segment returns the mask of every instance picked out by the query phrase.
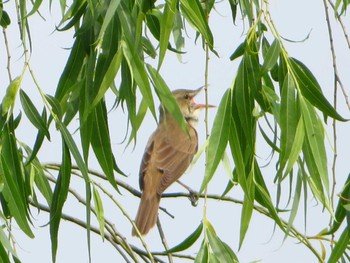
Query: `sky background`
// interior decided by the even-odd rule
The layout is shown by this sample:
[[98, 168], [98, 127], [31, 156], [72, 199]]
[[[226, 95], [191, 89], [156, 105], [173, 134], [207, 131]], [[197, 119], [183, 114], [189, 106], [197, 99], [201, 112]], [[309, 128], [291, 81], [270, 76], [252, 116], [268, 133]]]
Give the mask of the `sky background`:
[[[309, 67], [320, 83], [327, 98], [332, 102], [333, 92], [333, 77], [332, 64], [323, 5], [323, 1], [279, 0], [270, 2], [271, 16], [280, 34], [285, 38], [296, 42], [283, 42], [290, 56], [297, 58]], [[241, 206], [222, 202], [208, 201], [208, 217], [221, 239], [230, 245], [237, 254], [241, 262], [250, 262], [257, 260], [264, 262], [308, 262], [316, 262], [314, 256], [305, 248], [294, 240], [288, 239], [283, 242], [284, 235], [268, 220], [264, 216], [254, 213], [243, 247], [238, 251]], [[44, 92], [53, 95], [73, 42], [72, 33], [53, 31], [60, 18], [57, 3], [53, 3], [52, 11], [48, 12], [48, 6], [43, 4], [41, 10], [46, 22], [36, 15], [30, 19], [33, 48], [30, 61], [39, 83]], [[234, 79], [239, 61], [230, 62], [229, 57], [245, 37], [244, 33], [248, 26], [238, 16], [236, 26], [232, 26], [231, 13], [225, 0], [217, 3], [210, 17], [210, 24], [215, 40], [215, 48], [220, 57], [210, 54], [209, 79], [209, 103], [218, 105], [222, 96]], [[126, 131], [126, 116], [118, 108], [109, 114], [110, 131], [113, 150], [119, 166], [128, 175], [127, 182], [138, 189], [138, 174], [139, 164], [148, 138], [156, 127], [156, 121], [148, 114], [139, 131], [137, 145], [126, 148], [123, 141]], [[204, 71], [205, 55], [200, 44], [195, 44], [193, 31], [189, 29], [189, 37], [186, 41], [185, 53], [180, 64], [175, 54], [168, 52], [161, 70], [161, 74], [171, 89], [184, 88], [196, 88], [204, 84]], [[183, 198], [162, 200], [161, 205], [176, 216], [174, 220], [163, 213], [159, 214], [170, 246], [176, 245], [189, 235], [202, 219], [203, 201], [199, 201], [198, 207], [192, 207], [189, 201]], [[18, 244], [18, 253], [23, 262], [51, 262], [51, 255], [48, 223], [48, 216], [33, 209], [36, 239], [31, 240], [16, 233]], [[74, 225], [61, 221], [57, 262], [87, 262], [86, 231]], [[339, 193], [350, 169], [348, 150], [349, 146], [349, 123], [338, 125], [338, 142], [337, 193]], [[345, 86], [350, 90], [350, 53], [338, 24], [333, 21], [333, 31], [335, 40], [339, 73]], [[309, 195], [307, 200], [308, 212], [306, 232], [310, 235], [317, 234], [329, 221], [329, 217], [323, 213], [321, 206]], [[92, 262], [118, 262], [119, 255], [111, 245], [92, 233]], [[17, 24], [13, 21], [7, 31], [12, 58], [12, 73], [14, 77], [21, 73], [23, 62]], [[60, 135], [51, 127], [52, 142], [46, 142], [38, 155], [41, 162], [61, 162], [61, 148]], [[130, 237], [131, 227], [113, 205], [107, 202], [105, 206], [106, 215], [110, 220], [114, 220], [117, 227], [132, 243], [139, 244], [139, 240]], [[204, 156], [202, 156], [193, 168], [183, 176], [182, 181], [195, 189], [199, 189], [204, 173]], [[17, 137], [31, 146], [36, 136], [35, 130], [24, 117], [17, 132]], [[228, 177], [220, 166], [209, 188], [208, 193], [222, 193], [227, 183]], [[125, 206], [131, 217], [135, 216], [138, 204], [137, 199], [122, 191], [122, 196], [114, 191], [114, 196]], [[38, 110], [43, 106], [37, 90], [26, 74], [22, 87], [37, 104]], [[6, 70], [6, 60], [5, 51], [0, 55], [0, 97], [3, 97], [8, 82]], [[75, 199], [69, 198], [64, 211], [85, 219], [85, 209]], [[274, 162], [262, 170], [273, 194], [276, 188], [272, 182], [275, 174]], [[157, 231], [153, 230], [146, 238], [152, 250], [162, 250]], [[258, 155], [261, 159], [261, 164], [267, 164], [270, 151], [266, 151], [266, 146], [261, 139], [257, 146]], [[328, 166], [332, 164], [331, 121], [327, 127], [329, 139], [326, 143], [329, 155]], [[300, 231], [304, 231], [303, 205], [294, 224]], [[339, 112], [345, 117], [350, 118], [343, 97], [339, 94]], [[72, 187], [84, 194], [84, 184], [80, 179], [72, 178]], [[200, 122], [198, 129], [200, 145], [205, 141], [205, 131], [204, 122]], [[238, 186], [229, 195], [241, 199], [242, 193]], [[180, 186], [174, 185], [166, 192], [183, 191]], [[210, 111], [209, 117], [210, 127], [216, 113], [215, 109]], [[72, 132], [78, 127], [79, 123], [77, 119], [70, 126]], [[96, 170], [101, 170], [93, 159], [89, 166]], [[107, 96], [107, 103], [111, 108], [114, 102], [112, 96]], [[349, 17], [343, 17], [346, 27], [350, 28]], [[204, 102], [204, 93], [197, 97], [196, 102]], [[5, 50], [2, 34], [0, 40], [0, 49]], [[190, 252], [198, 251], [198, 243]], [[11, 3], [4, 5], [13, 11]], [[309, 35], [308, 39], [303, 42], [298, 42], [304, 39]], [[317, 241], [313, 245], [319, 248]], [[19, 98], [16, 103], [20, 104]]]

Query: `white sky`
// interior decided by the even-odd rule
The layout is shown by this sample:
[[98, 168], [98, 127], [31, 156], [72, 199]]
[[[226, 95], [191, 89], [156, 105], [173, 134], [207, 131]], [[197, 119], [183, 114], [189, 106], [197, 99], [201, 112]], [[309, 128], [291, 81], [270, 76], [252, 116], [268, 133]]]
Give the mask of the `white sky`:
[[[289, 54], [302, 61], [309, 67], [319, 81], [327, 97], [332, 102], [333, 86], [333, 75], [331, 57], [322, 1], [280, 0], [271, 2], [271, 15], [279, 32], [284, 38], [297, 41], [305, 38], [311, 30], [310, 37], [305, 42], [295, 43], [284, 42]], [[219, 202], [208, 202], [208, 218], [214, 226], [219, 237], [231, 246], [242, 262], [251, 262], [258, 259], [264, 262], [307, 262], [316, 262], [314, 256], [305, 248], [294, 240], [288, 239], [282, 244], [283, 234], [277, 229], [274, 234], [274, 224], [258, 213], [254, 214], [242, 249], [238, 253], [239, 230], [241, 206]], [[33, 47], [31, 63], [42, 89], [47, 93], [53, 95], [60, 75], [66, 62], [72, 42], [71, 34], [66, 32], [53, 32], [55, 24], [59, 21], [59, 12], [55, 3], [51, 15], [44, 4], [42, 9], [46, 22], [35, 16], [30, 19]], [[217, 12], [212, 12], [210, 20], [215, 42], [215, 47], [221, 58], [211, 55], [209, 84], [210, 103], [218, 105], [221, 97], [235, 77], [238, 61], [230, 62], [228, 58], [244, 38], [241, 19], [237, 18], [237, 26], [233, 26], [228, 6], [224, 0], [216, 5]], [[150, 115], [146, 117], [138, 136], [138, 143], [133, 151], [132, 147], [125, 149], [125, 143], [121, 144], [125, 134], [126, 118], [119, 109], [109, 114], [111, 137], [116, 159], [121, 169], [129, 176], [126, 182], [138, 188], [138, 168], [147, 139], [157, 125]], [[190, 31], [191, 39], [187, 39], [186, 49], [188, 53], [183, 56], [183, 64], [179, 63], [174, 54], [168, 52], [161, 71], [163, 77], [171, 89], [182, 88], [195, 88], [204, 84], [204, 53], [200, 44], [193, 46], [194, 34]], [[162, 213], [160, 214], [170, 247], [179, 243], [198, 225], [202, 217], [203, 200], [194, 209], [186, 199], [166, 199], [160, 204], [177, 217], [173, 220]], [[49, 228], [43, 225], [47, 223], [47, 216], [44, 212], [39, 215], [33, 210], [36, 239], [32, 240], [22, 237], [18, 238], [18, 253], [23, 262], [50, 262], [51, 258]], [[86, 231], [62, 220], [60, 230], [57, 262], [87, 262]], [[349, 124], [338, 124], [338, 177], [337, 192], [339, 192], [350, 170], [347, 152], [349, 145]], [[350, 86], [349, 66], [350, 62], [350, 55], [341, 31], [337, 24], [333, 22], [339, 70], [345, 88]], [[330, 219], [309, 195], [308, 207], [307, 234], [313, 235], [322, 230]], [[119, 255], [111, 245], [92, 234], [92, 262], [118, 262]], [[16, 24], [13, 20], [8, 32], [12, 55], [12, 72], [14, 77], [21, 71], [23, 62]], [[51, 129], [52, 143], [46, 143], [38, 156], [42, 162], [59, 162], [61, 158], [60, 136]], [[131, 228], [114, 206], [106, 204], [105, 209], [108, 219], [113, 220], [120, 231], [130, 239]], [[198, 190], [203, 176], [204, 161], [202, 157], [192, 170], [183, 177], [183, 182]], [[23, 117], [21, 127], [17, 133], [18, 138], [32, 146], [35, 136], [35, 130]], [[221, 193], [226, 185], [227, 178], [221, 166], [209, 187], [209, 193]], [[124, 204], [130, 215], [135, 217], [138, 201], [124, 192], [122, 196], [114, 193], [115, 197]], [[4, 51], [0, 57], [0, 98], [8, 84], [5, 65], [6, 58]], [[84, 219], [85, 209], [74, 200], [70, 199], [64, 209], [65, 213], [73, 213]], [[33, 83], [26, 78], [22, 87], [31, 97], [38, 101], [38, 110], [43, 106]], [[153, 230], [146, 238], [152, 250], [162, 250], [157, 231]], [[270, 167], [262, 169], [269, 187], [273, 190], [274, 162]], [[262, 143], [257, 146], [263, 164], [270, 151], [266, 151]], [[302, 207], [295, 224], [300, 231], [304, 230]], [[344, 105], [344, 100], [340, 94], [339, 112], [346, 117], [350, 116]], [[72, 185], [84, 195], [83, 182], [72, 178]], [[200, 144], [204, 142], [205, 135], [204, 124], [200, 122], [199, 129]], [[237, 186], [230, 195], [241, 198], [241, 192]], [[331, 148], [328, 143], [329, 156], [328, 165], [331, 166], [332, 156]], [[167, 191], [183, 191], [179, 186], [175, 185]], [[91, 162], [90, 166], [97, 170], [101, 170], [95, 162]], [[4, 50], [3, 36], [0, 36], [0, 49]], [[210, 123], [214, 118], [216, 109], [210, 112]], [[71, 127], [72, 132], [79, 124], [76, 119]], [[349, 18], [345, 16], [346, 28], [350, 28]], [[204, 101], [203, 93], [196, 101]], [[198, 251], [198, 243], [191, 252]], [[140, 244], [134, 237], [131, 242]], [[319, 244], [315, 241], [314, 246], [319, 249]], [[112, 106], [113, 100], [107, 102]]]

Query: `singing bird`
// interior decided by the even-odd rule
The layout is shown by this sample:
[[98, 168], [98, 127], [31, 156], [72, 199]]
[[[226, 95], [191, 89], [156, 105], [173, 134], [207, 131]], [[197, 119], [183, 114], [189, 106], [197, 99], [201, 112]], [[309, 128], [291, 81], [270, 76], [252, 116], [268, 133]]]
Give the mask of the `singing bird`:
[[[139, 231], [142, 235], [146, 235], [152, 227], [156, 224], [161, 196], [164, 191], [174, 182], [180, 178], [189, 166], [198, 148], [198, 138], [196, 128], [200, 110], [206, 107], [213, 107], [212, 105], [196, 104], [193, 98], [201, 91], [203, 87], [200, 88], [195, 90], [178, 89], [172, 92], [179, 106], [187, 125], [188, 132], [184, 131], [175, 120], [172, 114], [160, 107], [160, 112], [159, 125], [148, 141], [140, 167], [139, 176], [139, 182], [142, 192], [141, 199], [136, 218], [135, 223]], [[132, 232], [132, 235], [136, 235], [135, 227]]]

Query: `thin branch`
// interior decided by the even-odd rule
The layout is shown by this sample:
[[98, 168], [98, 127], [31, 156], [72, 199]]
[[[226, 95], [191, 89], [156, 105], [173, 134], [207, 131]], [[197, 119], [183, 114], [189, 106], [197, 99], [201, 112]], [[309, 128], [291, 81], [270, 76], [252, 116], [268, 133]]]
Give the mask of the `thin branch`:
[[[335, 49], [334, 45], [332, 29], [330, 21], [329, 13], [328, 9], [327, 0], [323, 0], [324, 7], [326, 18], [329, 39], [332, 57], [333, 66], [334, 78], [334, 82], [333, 105], [336, 110], [337, 108], [337, 100], [338, 84], [337, 80], [338, 80], [337, 66]], [[334, 196], [335, 189], [336, 183], [336, 171], [337, 147], [337, 140], [336, 125], [336, 121], [337, 120], [333, 119], [333, 138], [334, 148], [333, 163], [332, 167], [333, 181], [331, 195], [332, 206], [333, 208]], [[331, 221], [332, 223], [332, 219], [331, 217]]]
[[6, 49], [7, 57], [7, 63], [6, 70], [7, 68], [8, 77], [10, 82], [12, 81], [11, 68], [11, 55], [10, 51], [9, 44], [7, 36], [6, 30], [7, 29], [3, 28], [4, 41]]
[[[157, 218], [157, 226], [161, 239], [162, 243], [164, 247], [165, 251], [168, 251], [169, 249], [166, 239], [164, 232], [162, 228], [161, 223], [159, 219], [159, 215]], [[170, 263], [174, 263], [173, 262], [172, 254], [170, 253], [167, 254], [168, 258], [168, 259]]]
[[[300, 232], [293, 226], [289, 226], [287, 222], [281, 218], [280, 219], [283, 225], [284, 226], [289, 228], [289, 236], [297, 239], [307, 247], [308, 247], [313, 254], [319, 259], [321, 260], [321, 256], [317, 252], [316, 250], [311, 244], [306, 236]], [[198, 198], [204, 199], [204, 198], [221, 201], [230, 202], [242, 205], [244, 201], [230, 197], [212, 194], [206, 194], [208, 195], [195, 193], [193, 194], [197, 194]], [[133, 195], [139, 197], [141, 196], [141, 193], [131, 186], [120, 180], [116, 180], [118, 185], [126, 190]], [[175, 192], [177, 193], [166, 193], [162, 195], [162, 198], [190, 198], [193, 193]], [[266, 208], [254, 204], [253, 209], [263, 215], [273, 220], [275, 219], [273, 217]], [[104, 180], [108, 180], [104, 175], [95, 171], [88, 172], [93, 175], [99, 178]], [[46, 164], [44, 168], [50, 169], [57, 170], [59, 165], [55, 164]], [[75, 168], [78, 172], [78, 167], [72, 166], [73, 172], [71, 173], [78, 174], [74, 170]], [[156, 254], [152, 253], [154, 255], [166, 255], [160, 253]], [[282, 212], [286, 210], [278, 210], [278, 212]], [[176, 257], [180, 257], [180, 255], [176, 255]], [[172, 255], [175, 257], [175, 254]]]
[[339, 22], [341, 27], [346, 41], [349, 49], [350, 49], [350, 39], [346, 29], [346, 27], [343, 21], [341, 16], [339, 15], [335, 9], [335, 7], [334, 3], [330, 0], [328, 0], [328, 2], [334, 11], [337, 15], [337, 19]]
[[[324, 7], [326, 18], [328, 32], [331, 51], [332, 57], [333, 66], [334, 78], [335, 83], [334, 86], [334, 98], [335, 96], [334, 106], [336, 109], [336, 94], [338, 90], [337, 85], [339, 84], [340, 87], [342, 92], [347, 106], [350, 111], [350, 104], [348, 96], [344, 86], [339, 76], [338, 70], [337, 68], [336, 55], [333, 38], [332, 28], [328, 9], [327, 0], [323, 0]], [[345, 26], [340, 22], [342, 28], [348, 42], [349, 47], [350, 49], [350, 42], [348, 36], [347, 37]], [[331, 1], [329, 0], [328, 1], [334, 10], [334, 8], [335, 8]]]

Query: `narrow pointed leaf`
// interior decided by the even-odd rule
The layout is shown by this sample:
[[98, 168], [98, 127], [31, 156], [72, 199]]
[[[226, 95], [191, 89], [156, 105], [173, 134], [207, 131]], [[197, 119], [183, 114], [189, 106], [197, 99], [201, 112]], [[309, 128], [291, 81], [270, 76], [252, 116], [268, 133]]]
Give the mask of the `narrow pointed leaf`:
[[248, 196], [250, 196], [254, 195], [254, 191], [253, 193], [245, 194], [244, 197], [242, 209], [241, 219], [240, 224], [241, 224], [240, 229], [239, 247], [241, 248], [246, 234], [248, 229], [253, 211], [254, 205], [254, 201], [253, 199]]
[[24, 182], [24, 176], [22, 172], [22, 165], [20, 162], [20, 158], [19, 154], [13, 133], [9, 131], [9, 123], [3, 133], [2, 141], [1, 158], [1, 165], [0, 165], [2, 177], [4, 181], [4, 188], [2, 191], [3, 196], [6, 202], [11, 214], [15, 219], [18, 225], [24, 233], [28, 236], [32, 238], [34, 237], [33, 233], [29, 225], [28, 218], [28, 206], [27, 199]]
[[203, 241], [196, 257], [194, 263], [209, 263], [209, 250], [207, 242], [204, 239]]
[[261, 70], [261, 74], [263, 74], [271, 70], [275, 65], [280, 54], [280, 51], [281, 49], [279, 40], [275, 39], [271, 46], [269, 48], [264, 59], [264, 62]]
[[211, 133], [209, 140], [207, 152], [207, 163], [204, 178], [200, 190], [201, 193], [208, 184], [214, 174], [226, 148], [228, 141], [230, 131], [231, 111], [231, 89], [228, 89], [223, 96], [221, 101], [216, 115]]
[[168, 112], [170, 112], [183, 130], [187, 131], [187, 126], [184, 119], [179, 107], [172, 93], [160, 75], [159, 72], [154, 69], [151, 65], [147, 64], [147, 69], [150, 75], [155, 88], [157, 94], [161, 102], [162, 106], [164, 106]]
[[136, 40], [136, 31], [134, 23], [131, 19], [131, 15], [123, 3], [121, 3], [118, 9], [119, 18], [122, 26], [124, 35], [121, 41], [121, 48], [122, 46], [124, 56], [127, 61], [133, 78], [137, 84], [143, 97], [155, 119], [156, 117], [155, 107], [150, 85], [146, 71], [139, 44]]
[[55, 262], [57, 253], [58, 243], [58, 238], [59, 228], [62, 212], [63, 206], [67, 198], [70, 183], [71, 173], [71, 160], [69, 150], [66, 144], [62, 142], [62, 163], [55, 186], [50, 212], [50, 233], [51, 241], [52, 261]]
[[304, 99], [300, 98], [300, 106], [303, 117], [306, 133], [306, 138], [310, 146], [311, 155], [315, 162], [316, 168], [320, 176], [325, 189], [328, 191], [329, 189], [329, 182], [327, 166], [327, 157], [325, 148], [324, 143], [324, 129], [315, 111]]
[[172, 29], [174, 22], [178, 0], [169, 0], [165, 2], [164, 11], [161, 20], [160, 29], [159, 50], [158, 70], [159, 70], [162, 64], [169, 43], [169, 39]]
[[285, 165], [289, 159], [291, 153], [291, 149], [295, 142], [294, 142], [296, 130], [300, 114], [298, 114], [297, 104], [296, 97], [296, 88], [294, 80], [289, 72], [288, 72], [284, 79], [283, 84], [281, 96], [280, 117], [281, 138], [280, 143], [281, 144], [280, 149], [281, 150], [280, 157], [280, 173], [284, 169]]
[[213, 50], [214, 46], [214, 41], [213, 36], [205, 17], [204, 11], [199, 1], [197, 0], [180, 0], [181, 5], [181, 9], [185, 18], [190, 22], [203, 37], [208, 44], [211, 50]]
[[340, 261], [337, 261], [341, 258], [347, 248], [349, 244], [350, 238], [350, 232], [348, 228], [345, 228], [342, 233], [339, 239], [336, 243], [336, 244], [333, 248], [329, 258], [327, 262], [330, 263], [336, 263]]
[[120, 0], [113, 0], [115, 1], [110, 1], [109, 6], [108, 6], [106, 14], [105, 14], [103, 22], [101, 27], [100, 32], [98, 39], [101, 39], [103, 34], [104, 34], [108, 26], [112, 20], [115, 15], [117, 9], [120, 3]]
[[45, 122], [42, 118], [32, 102], [26, 93], [22, 90], [20, 90], [20, 97], [24, 112], [25, 112], [28, 118], [35, 127], [41, 132], [50, 140], [50, 135], [47, 127]]
[[237, 257], [230, 247], [227, 245], [222, 241], [220, 239], [216, 234], [216, 233], [211, 231], [207, 229], [206, 233], [208, 238], [209, 244], [213, 253], [215, 256], [219, 261], [217, 262], [226, 263], [233, 263], [238, 262], [238, 258]]
[[101, 101], [96, 107], [94, 111], [94, 117], [92, 131], [91, 143], [93, 150], [100, 165], [103, 171], [107, 177], [109, 182], [115, 187], [117, 187], [114, 176], [113, 169], [114, 162], [114, 158], [111, 146], [110, 136], [109, 132], [106, 107], [104, 101]]
[[290, 59], [289, 61], [292, 67], [294, 73], [298, 82], [299, 87], [302, 94], [312, 105], [316, 107], [321, 111], [327, 116], [331, 117], [340, 121], [347, 121], [338, 114], [334, 108], [328, 101], [323, 94], [320, 86], [316, 79], [305, 65], [299, 61], [295, 59]]
[[72, 86], [73, 87], [77, 80], [83, 64], [85, 55], [84, 43], [81, 37], [77, 37], [72, 49], [69, 57], [63, 72], [61, 76], [56, 90], [55, 97], [60, 103], [66, 95], [67, 96]]
[[186, 250], [187, 249], [190, 247], [197, 241], [201, 234], [203, 229], [203, 223], [201, 223], [194, 231], [194, 232], [189, 235], [186, 239], [179, 244], [172, 248], [166, 251], [166, 253], [173, 253]]
[[105, 228], [104, 211], [103, 204], [99, 193], [95, 187], [93, 187], [93, 198], [95, 206], [96, 214], [97, 219], [100, 227], [100, 235], [102, 238], [103, 241], [104, 239]]
[[1, 106], [1, 110], [2, 116], [6, 115], [9, 111], [12, 111], [14, 106], [18, 90], [19, 90], [21, 83], [22, 79], [21, 77], [17, 77], [13, 80], [12, 80], [8, 87], [7, 87], [5, 95], [2, 100]]

